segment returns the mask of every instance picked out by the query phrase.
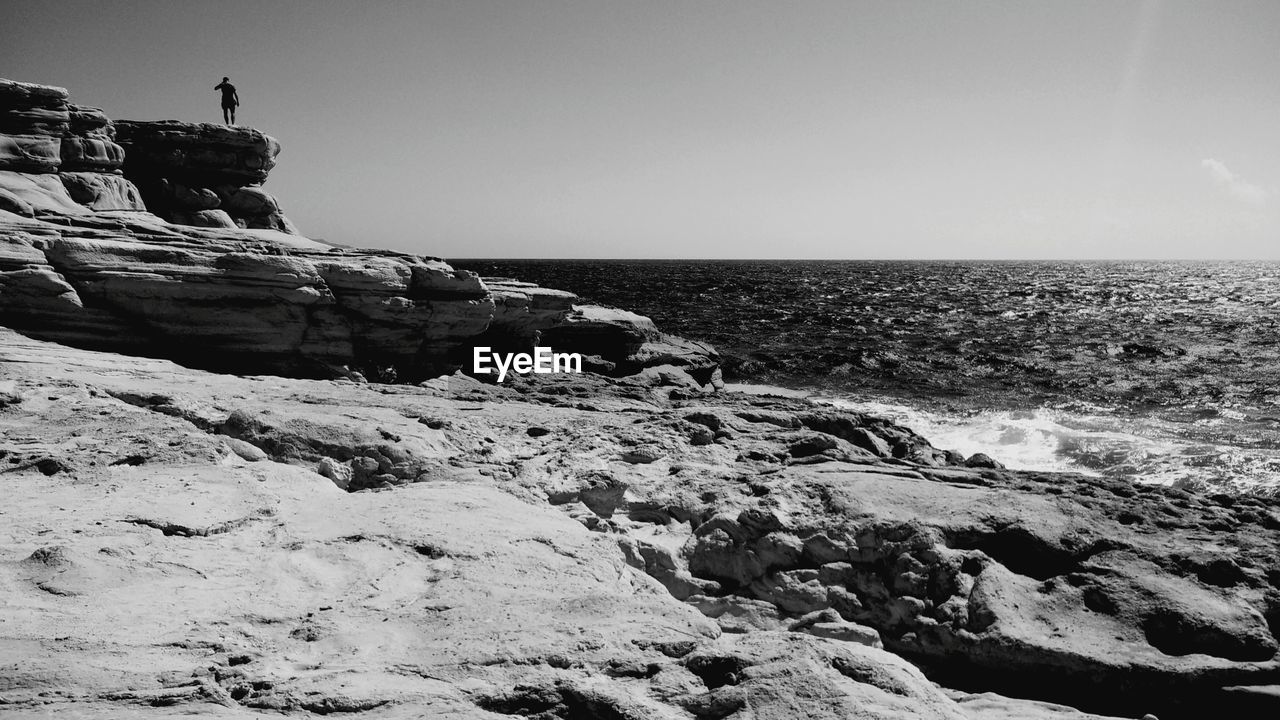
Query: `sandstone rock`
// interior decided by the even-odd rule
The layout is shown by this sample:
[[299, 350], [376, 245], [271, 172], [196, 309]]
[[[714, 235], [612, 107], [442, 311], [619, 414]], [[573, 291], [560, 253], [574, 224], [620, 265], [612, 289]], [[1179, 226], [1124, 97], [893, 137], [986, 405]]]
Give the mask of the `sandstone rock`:
[[171, 213], [172, 222], [195, 227], [237, 229], [238, 225], [226, 212], [219, 209], [212, 210], [178, 211]]
[[91, 137], [63, 137], [60, 144], [61, 171], [86, 171], [110, 172], [120, 168], [124, 160], [124, 151], [122, 147], [105, 138]]
[[[851, 696], [891, 717], [961, 712], [975, 717], [1226, 716], [1274, 712], [1276, 572], [1280, 519], [1274, 500], [1218, 497], [1076, 476], [947, 468], [865, 456], [806, 466], [735, 459], [748, 447], [776, 457], [800, 434], [872, 429], [877, 437], [905, 437], [909, 431], [887, 422], [785, 399], [708, 394], [696, 406], [670, 407], [637, 397], [627, 383], [567, 375], [504, 388], [475, 383], [464, 398], [445, 383], [387, 388], [352, 383], [207, 375], [154, 360], [75, 351], [1, 332], [0, 372], [24, 399], [0, 410], [0, 433], [38, 439], [40, 446], [8, 444], [10, 513], [18, 533], [75, 505], [80, 526], [40, 535], [40, 543], [9, 552], [15, 560], [54, 546], [80, 579], [38, 589], [59, 570], [34, 564], [6, 586], [53, 604], [81, 600], [95, 612], [116, 602], [111, 583], [178, 562], [214, 576], [190, 581], [201, 593], [239, 575], [283, 578], [284, 591], [239, 593], [207, 615], [193, 614], [187, 589], [174, 607], [176, 633], [201, 639], [248, 611], [287, 620], [246, 624], [245, 648], [195, 658], [174, 649], [154, 666], [219, 667], [211, 687], [264, 707], [301, 708], [304, 697], [332, 710], [398, 697], [419, 712], [444, 695], [401, 691], [404, 669], [429, 653], [437, 688], [473, 711], [562, 712], [590, 701], [598, 712], [731, 713], [747, 691], [755, 711], [807, 716]], [[1035, 698], [968, 704], [921, 694], [893, 656], [861, 654], [872, 627], [886, 647], [918, 663], [936, 682]], [[607, 496], [608, 519], [570, 502], [548, 509], [546, 499], [559, 484], [588, 472], [603, 472], [627, 489]], [[281, 658], [300, 649], [341, 654], [364, 683], [318, 685]], [[122, 546], [121, 530], [186, 544], [132, 546], [195, 554], [145, 556], [145, 567], [97, 558], [98, 548]], [[50, 675], [94, 666], [104, 639], [76, 626], [57, 635], [95, 640], [61, 644]], [[318, 500], [323, 461], [357, 468], [376, 491]], [[253, 443], [278, 462], [220, 465], [222, 431]], [[74, 671], [75, 698], [98, 697], [118, 679]], [[662, 463], [628, 464], [619, 455], [642, 441], [669, 453]], [[142, 457], [143, 466], [93, 464], [97, 445], [73, 439], [102, 439], [117, 457]], [[459, 617], [470, 631], [509, 622], [483, 643], [452, 632]], [[690, 425], [731, 434], [702, 447], [687, 442]], [[135, 691], [178, 693], [187, 675], [170, 686], [130, 676]], [[565, 402], [556, 389], [591, 392], [590, 409]], [[255, 687], [257, 667], [271, 667], [279, 692]], [[623, 576], [646, 610], [612, 594]], [[24, 627], [45, 627], [53, 612], [38, 604]], [[686, 597], [716, 618], [674, 614]], [[159, 611], [146, 604], [129, 606], [142, 623]], [[427, 481], [400, 487], [414, 467], [426, 470]], [[460, 596], [451, 572], [462, 572], [472, 590]], [[35, 462], [55, 459], [62, 467], [47, 477]], [[536, 424], [556, 432], [534, 439], [525, 431]], [[218, 562], [206, 566], [202, 548], [217, 549]], [[162, 696], [193, 710], [192, 696]], [[875, 705], [880, 692], [905, 705]], [[106, 523], [121, 506], [130, 521]], [[18, 694], [22, 709], [40, 692]], [[403, 494], [433, 487], [430, 497]]]
[[68, 91], [64, 88], [16, 81], [0, 78], [0, 111], [5, 111], [27, 107], [41, 107], [45, 106], [56, 107], [64, 106], [68, 96]]
[[268, 459], [267, 454], [256, 446], [242, 440], [232, 438], [228, 438], [223, 441], [232, 453], [244, 460], [251, 462], [256, 462]]
[[[971, 694], [953, 691], [946, 693], [955, 701], [970, 720], [1121, 720], [1113, 716], [1106, 716], [1084, 713], [1070, 706], [1002, 696], [995, 693]], [[1141, 720], [1158, 720], [1154, 715], [1143, 715]]]
[[221, 207], [233, 215], [240, 216], [264, 216], [279, 212], [279, 206], [275, 198], [258, 186], [246, 186], [228, 190], [218, 196], [221, 201]]
[[743, 633], [753, 631], [777, 631], [785, 628], [786, 624], [775, 606], [771, 603], [734, 596], [722, 597], [712, 597], [695, 595], [688, 598], [688, 602], [708, 617], [714, 619], [723, 631], [733, 633]]
[[46, 173], [29, 173], [0, 170], [0, 189], [17, 201], [16, 206], [22, 208], [30, 207], [33, 215], [71, 215], [86, 214], [86, 208], [77, 203], [71, 196], [58, 175]]
[[11, 135], [33, 135], [54, 138], [61, 137], [69, 131], [70, 117], [66, 102], [68, 94], [66, 89], [50, 86], [18, 82], [0, 78], [0, 134]]
[[277, 231], [288, 234], [297, 234], [296, 228], [292, 224], [281, 212], [274, 212], [267, 215], [259, 216], [247, 216], [243, 218], [244, 226], [250, 229], [264, 229]]
[[658, 365], [646, 367], [633, 375], [628, 376], [629, 381], [649, 387], [677, 387], [695, 390], [700, 390], [703, 386], [683, 369], [672, 365]]
[[477, 340], [475, 344], [492, 347], [500, 351], [523, 352], [540, 343], [556, 351], [567, 350], [541, 340], [543, 331], [560, 323], [572, 309], [576, 296], [568, 292], [539, 287], [535, 285], [504, 278], [484, 278], [484, 282], [494, 299], [495, 305], [494, 317], [487, 332]]
[[626, 358], [626, 366], [633, 367], [673, 366], [680, 368], [700, 385], [710, 384], [719, 388], [724, 386], [719, 377], [720, 356], [716, 349], [708, 344], [662, 333], [658, 339], [645, 341], [636, 351]]
[[557, 505], [573, 502], [580, 502], [597, 515], [604, 518], [610, 518], [622, 502], [627, 486], [611, 474], [601, 471], [589, 471], [572, 478], [567, 484], [547, 490], [550, 504]]
[[200, 215], [198, 211], [221, 209], [233, 222], [233, 226], [249, 229], [265, 229], [297, 235], [296, 227], [281, 213], [278, 201], [260, 187], [274, 165], [281, 146], [276, 140], [250, 128], [168, 121], [152, 122], [122, 121], [114, 125], [115, 136], [128, 151], [124, 174], [140, 188], [149, 208], [173, 222], [209, 227], [222, 227], [222, 215]]
[[[75, 201], [94, 210], [144, 210], [139, 193], [129, 182], [113, 174], [123, 163], [123, 149], [112, 141], [112, 129], [106, 116], [99, 109], [67, 104], [66, 89], [0, 80], [0, 172], [10, 176], [1, 182], [8, 194], [15, 195], [32, 208], [32, 214], [78, 212], [65, 206], [66, 194], [45, 180], [30, 176], [63, 171], [62, 177]], [[25, 185], [20, 193], [14, 185]]]
[[[748, 634], [724, 636], [718, 645], [699, 649], [684, 659], [685, 666], [704, 681], [706, 691], [684, 697], [682, 704], [698, 717], [727, 717], [743, 710], [758, 718], [810, 718], [814, 720], [859, 717], [887, 719], [908, 717], [964, 720], [965, 715], [916, 669], [885, 652], [853, 643], [833, 643], [794, 633], [753, 632]], [[798, 680], [807, 686], [807, 692], [797, 697], [791, 689]]]
[[680, 368], [694, 379], [699, 386], [711, 382], [713, 374], [719, 363], [719, 355], [708, 345], [662, 334], [649, 318], [614, 308], [586, 305], [575, 305], [572, 311], [560, 322], [542, 332], [543, 344], [558, 349], [564, 348], [601, 359], [596, 368], [611, 375], [630, 375], [649, 367], [667, 365]]
[[99, 108], [67, 103], [69, 130], [72, 135], [87, 137], [101, 137], [109, 139], [114, 138], [114, 130], [107, 115]]
[[[278, 428], [255, 437], [295, 441], [343, 446], [349, 433], [378, 435], [390, 461], [403, 456], [395, 447], [440, 434], [404, 412], [414, 406], [452, 417], [449, 433], [465, 436], [547, 414], [548, 407], [516, 402], [513, 415], [475, 422], [449, 397], [421, 388], [385, 395], [354, 384], [206, 375], [156, 360], [119, 358], [40, 343], [0, 330], [0, 372], [40, 400], [0, 409], [0, 428], [70, 449], [70, 471], [46, 476], [31, 468], [6, 473], [6, 556], [3, 602], [12, 611], [0, 630], [0, 664], [12, 668], [4, 700], [9, 712], [121, 717], [181, 714], [317, 714], [358, 712], [369, 717], [532, 715], [686, 719], [695, 708], [730, 706], [748, 696], [757, 717], [784, 718], [837, 702], [832, 713], [875, 703], [887, 712], [952, 718], [955, 707], [900, 660], [846, 643], [786, 633], [720, 640], [717, 625], [626, 564], [612, 537], [588, 530], [545, 504], [524, 502], [488, 482], [438, 479], [381, 492], [347, 494], [315, 477], [312, 463], [219, 464], [227, 438], [213, 433], [220, 411], [209, 398], [241, 398], [246, 408], [232, 427], [258, 427], [282, 412]], [[89, 465], [97, 446], [73, 441], [85, 430], [119, 452], [145, 457], [144, 465]], [[329, 426], [301, 427], [301, 418]]]
[[217, 209], [221, 204], [221, 200], [215, 191], [208, 188], [190, 187], [177, 183], [166, 183], [164, 187], [174, 207], [182, 210], [193, 211]]
[[121, 176], [97, 172], [63, 172], [58, 175], [72, 200], [94, 211], [118, 210], [147, 211], [137, 187]]
[[116, 140], [126, 150], [125, 175], [131, 178], [164, 178], [199, 187], [212, 187], [224, 184], [242, 186], [265, 181], [280, 151], [280, 144], [273, 138], [251, 128], [204, 123], [193, 124], [174, 121], [157, 121], [151, 122], [118, 120], [114, 124]]
[[[262, 254], [262, 236], [219, 230], [223, 235], [205, 235], [122, 216], [84, 228], [46, 223], [18, 224], [0, 222], [0, 246], [20, 261], [5, 268], [6, 293], [0, 299], [2, 321], [40, 336], [89, 346], [165, 354], [205, 366], [329, 376], [340, 367], [397, 367], [402, 381], [456, 368], [466, 356], [467, 341], [487, 330], [493, 314], [492, 299], [474, 274], [457, 273], [440, 261], [409, 256], [287, 250], [298, 255]], [[17, 190], [16, 198], [40, 201], [33, 212], [86, 212], [69, 198], [57, 176], [0, 175], [0, 187]], [[218, 211], [207, 211], [212, 217], [193, 216], [188, 221], [227, 224]]]
[[61, 143], [60, 138], [40, 135], [18, 135], [0, 134], [0, 170], [39, 173], [51, 173], [56, 171], [61, 161], [60, 151]]
[[826, 622], [819, 622], [805, 627], [802, 632], [819, 637], [828, 638], [865, 645], [869, 647], [883, 647], [879, 634], [875, 629], [866, 626], [841, 620]]
[[[280, 151], [277, 141], [249, 128], [168, 122], [111, 122], [100, 109], [67, 104], [66, 90], [0, 80], [0, 118], [22, 134], [0, 137], [0, 210], [43, 222], [0, 221], [0, 257], [15, 258], [0, 269], [6, 294], [0, 298], [0, 320], [39, 336], [92, 347], [165, 355], [209, 367], [250, 372], [270, 371], [315, 376], [366, 374], [377, 380], [415, 381], [457, 368], [470, 359], [470, 348], [483, 345], [503, 351], [526, 351], [571, 311], [574, 295], [510, 280], [488, 287], [471, 273], [459, 273], [438, 260], [391, 253], [335, 249], [301, 238], [272, 195], [260, 188]], [[579, 310], [580, 319], [644, 338], [659, 336], [649, 320], [618, 311]], [[653, 362], [652, 358], [601, 364], [612, 372], [634, 372]], [[563, 352], [581, 352], [580, 341], [594, 347], [592, 332], [564, 341]], [[276, 274], [273, 257], [296, 253], [305, 257]], [[120, 163], [122, 147], [128, 147], [123, 177], [110, 171]]]
[[9, 190], [0, 188], [0, 211], [9, 212], [31, 218], [34, 214], [34, 210], [31, 204]]
[[[793, 509], [790, 519], [760, 525], [719, 514], [698, 528], [685, 549], [693, 576], [718, 580], [793, 613], [825, 606], [837, 609], [845, 619], [879, 629], [887, 647], [925, 664], [945, 680], [1039, 695], [1042, 699], [1071, 702], [1106, 678], [1139, 676], [1163, 693], [1161, 703], [1221, 703], [1224, 685], [1233, 675], [1252, 685], [1276, 672], [1276, 642], [1265, 616], [1273, 591], [1260, 582], [1248, 587], [1242, 579], [1206, 586], [1196, 575], [1169, 574], [1148, 558], [1171, 551], [1183, 541], [1165, 531], [1157, 538], [1125, 529], [1114, 502], [1093, 511], [1063, 495], [1054, 500], [1021, 492], [903, 478], [892, 481], [846, 473], [796, 470], [785, 471], [791, 483], [771, 487], [805, 488], [807, 492], [769, 499]], [[833, 520], [812, 524], [801, 521], [807, 504]], [[807, 538], [819, 537], [836, 544], [813, 557]], [[1248, 531], [1233, 542], [1260, 552]], [[646, 488], [634, 484], [631, 491], [642, 498]], [[805, 566], [825, 562], [816, 573]]]
[[333, 481], [336, 486], [343, 490], [347, 490], [351, 484], [352, 474], [352, 468], [329, 457], [322, 457], [319, 462], [316, 469], [317, 473]]
[[1004, 469], [1004, 465], [983, 453], [976, 453], [964, 461], [965, 466], [977, 468]]
[[585, 354], [597, 355], [608, 360], [625, 358], [637, 352], [646, 341], [659, 339], [660, 334], [650, 319], [627, 311], [590, 305], [576, 305], [560, 325], [542, 332], [545, 344], [554, 347], [570, 346]]

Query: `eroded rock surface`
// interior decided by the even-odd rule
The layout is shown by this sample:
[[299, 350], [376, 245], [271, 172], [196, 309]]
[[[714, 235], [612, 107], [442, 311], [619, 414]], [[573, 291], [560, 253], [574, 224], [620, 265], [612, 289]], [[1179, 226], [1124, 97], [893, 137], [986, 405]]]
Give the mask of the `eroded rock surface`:
[[[422, 387], [210, 375], [161, 361], [79, 351], [1, 331], [0, 467], [8, 501], [0, 507], [0, 713], [93, 717], [252, 716], [268, 711], [297, 715], [360, 712], [362, 717], [717, 718], [963, 718], [956, 705], [914, 667], [881, 649], [784, 630], [734, 636], [627, 561], [616, 532], [592, 531], [574, 516], [582, 488], [560, 508], [519, 469], [561, 455], [550, 451], [601, 438], [601, 462], [610, 466], [612, 440], [656, 405], [625, 396], [601, 397], [602, 410], [581, 410], [527, 389], [487, 386], [463, 377]], [[415, 467], [415, 482], [397, 481], [381, 492], [345, 492], [325, 475], [368, 461]], [[525, 432], [535, 420], [551, 430], [542, 436]]]
[[[535, 376], [496, 387], [459, 375], [413, 386], [209, 375], [158, 361], [72, 350], [5, 332], [0, 346], [3, 447], [8, 483], [3, 556], [21, 622], [5, 624], [9, 686], [0, 694], [14, 707], [146, 714], [149, 702], [231, 712], [256, 708], [492, 717], [790, 717], [1204, 717], [1205, 713], [1274, 712], [1280, 508], [1265, 498], [1211, 496], [1082, 477], [973, 468], [893, 423], [788, 399], [731, 395], [589, 376]], [[973, 693], [942, 693], [902, 659], [911, 660], [932, 679]]]

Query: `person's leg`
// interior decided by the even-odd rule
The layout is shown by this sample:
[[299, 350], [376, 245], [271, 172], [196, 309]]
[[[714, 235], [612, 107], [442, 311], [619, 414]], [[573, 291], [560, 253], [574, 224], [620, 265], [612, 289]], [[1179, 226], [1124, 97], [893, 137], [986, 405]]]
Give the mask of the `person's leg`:
[[231, 124], [231, 120], [229, 118], [229, 113], [230, 109], [224, 105], [222, 108], [224, 119], [224, 124]]
[[234, 106], [230, 108], [230, 124], [235, 126], [235, 108]]

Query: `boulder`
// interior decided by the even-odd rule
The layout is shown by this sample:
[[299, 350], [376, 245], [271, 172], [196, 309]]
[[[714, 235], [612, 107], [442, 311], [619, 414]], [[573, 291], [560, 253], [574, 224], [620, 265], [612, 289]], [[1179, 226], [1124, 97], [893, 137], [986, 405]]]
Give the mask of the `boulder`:
[[179, 224], [197, 227], [235, 229], [239, 227], [236, 223], [225, 211], [218, 209], [205, 209], [207, 210], [174, 211], [171, 216], [172, 221]]
[[566, 349], [599, 359], [592, 367], [613, 375], [630, 375], [645, 368], [667, 365], [680, 367], [700, 384], [710, 383], [720, 361], [719, 355], [710, 345], [662, 334], [650, 318], [620, 309], [590, 305], [575, 305], [562, 321], [542, 332], [542, 344], [559, 350]]
[[190, 187], [176, 183], [165, 183], [164, 187], [169, 200], [175, 208], [187, 211], [209, 210], [218, 208], [221, 204], [221, 199], [215, 191], [208, 188]]
[[[115, 136], [127, 151], [124, 174], [140, 188], [149, 209], [172, 222], [207, 227], [222, 227], [223, 215], [228, 216], [234, 227], [271, 230], [288, 234], [297, 234], [296, 228], [283, 214], [276, 199], [260, 187], [274, 165], [281, 146], [275, 139], [251, 128], [163, 121], [156, 122], [120, 121], [113, 124]], [[215, 215], [199, 213], [216, 209], [225, 212]]]
[[486, 333], [477, 339], [475, 345], [490, 347], [498, 351], [509, 352], [527, 352], [535, 345], [542, 344], [542, 332], [558, 324], [572, 309], [577, 297], [571, 293], [504, 278], [483, 278], [495, 302], [494, 317]]
[[154, 178], [165, 178], [198, 187], [211, 187], [226, 184], [238, 187], [265, 181], [280, 151], [280, 144], [273, 138], [252, 128], [204, 123], [188, 123], [167, 120], [163, 121], [115, 121], [116, 141], [126, 150], [125, 175], [136, 181]]
[[220, 206], [234, 216], [243, 216], [247, 217], [266, 216], [279, 212], [279, 205], [274, 197], [265, 191], [259, 186], [246, 186], [223, 191], [219, 196], [221, 202]]

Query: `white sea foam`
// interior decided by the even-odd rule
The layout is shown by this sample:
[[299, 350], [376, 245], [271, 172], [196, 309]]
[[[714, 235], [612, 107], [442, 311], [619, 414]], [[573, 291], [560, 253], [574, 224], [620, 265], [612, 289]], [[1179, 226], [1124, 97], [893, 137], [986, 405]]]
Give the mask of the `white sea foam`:
[[[1259, 490], [1273, 492], [1280, 488], [1280, 451], [1218, 442], [1204, 442], [1187, 437], [1187, 427], [1165, 421], [1118, 416], [1101, 407], [1077, 403], [1069, 407], [1043, 407], [1025, 410], [987, 410], [950, 414], [921, 409], [889, 400], [874, 400], [824, 396], [813, 392], [760, 385], [730, 385], [727, 389], [745, 392], [807, 398], [836, 407], [886, 418], [911, 428], [936, 446], [966, 454], [985, 453], [1013, 469], [1074, 472], [1125, 478], [1148, 483], [1202, 482], [1226, 490]], [[1222, 421], [1208, 418], [1198, 424], [1212, 426]]]

